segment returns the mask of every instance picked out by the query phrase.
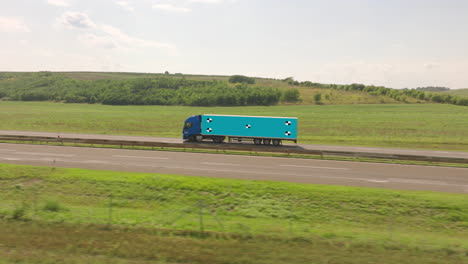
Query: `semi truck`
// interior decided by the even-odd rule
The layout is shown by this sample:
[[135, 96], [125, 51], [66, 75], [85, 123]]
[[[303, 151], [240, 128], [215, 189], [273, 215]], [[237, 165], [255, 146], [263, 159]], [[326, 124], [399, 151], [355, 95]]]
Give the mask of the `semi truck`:
[[187, 141], [195, 142], [207, 139], [211, 140], [216, 143], [222, 143], [228, 138], [229, 142], [236, 141], [251, 141], [257, 145], [281, 145], [283, 141], [291, 141], [297, 144], [297, 129], [298, 119], [294, 117], [276, 117], [254, 116], [221, 115], [209, 114], [189, 116], [184, 123], [183, 132], [183, 139]]

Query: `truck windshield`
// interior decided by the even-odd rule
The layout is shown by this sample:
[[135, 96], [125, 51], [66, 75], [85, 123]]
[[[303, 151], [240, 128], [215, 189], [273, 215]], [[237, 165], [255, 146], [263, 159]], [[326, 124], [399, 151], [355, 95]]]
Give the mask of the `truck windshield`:
[[184, 126], [184, 129], [188, 129], [192, 127], [193, 123], [189, 122], [186, 122]]

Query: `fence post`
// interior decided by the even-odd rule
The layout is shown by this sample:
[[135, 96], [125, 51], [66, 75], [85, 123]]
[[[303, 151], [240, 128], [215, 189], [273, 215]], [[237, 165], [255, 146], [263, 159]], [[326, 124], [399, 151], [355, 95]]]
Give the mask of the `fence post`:
[[36, 186], [36, 188], [33, 188], [33, 206], [34, 216], [33, 216], [35, 220], [37, 218], [38, 208], [39, 190]]
[[110, 226], [112, 222], [112, 213], [113, 201], [113, 197], [114, 196], [110, 195], [109, 207], [108, 216], [108, 226]]
[[393, 212], [391, 213], [391, 217], [390, 221], [391, 219], [389, 230], [389, 240], [392, 241], [393, 241], [394, 226], [395, 224], [395, 213]]
[[200, 227], [200, 231], [202, 235], [204, 234], [204, 230], [203, 215], [203, 209], [204, 203], [203, 205], [203, 200], [199, 200], [199, 217]]

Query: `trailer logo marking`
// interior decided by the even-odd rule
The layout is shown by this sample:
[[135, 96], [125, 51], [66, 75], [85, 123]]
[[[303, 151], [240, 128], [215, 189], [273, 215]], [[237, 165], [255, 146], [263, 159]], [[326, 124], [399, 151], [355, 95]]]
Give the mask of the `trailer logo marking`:
[[287, 126], [289, 126], [293, 123], [290, 121], [286, 121], [285, 124]]
[[209, 123], [210, 123], [214, 120], [212, 118], [208, 118], [205, 120]]
[[209, 128], [205, 130], [208, 132], [212, 132], [212, 128]]
[[246, 126], [247, 129], [251, 128], [251, 126], [252, 125], [248, 124]]
[[286, 136], [290, 136], [291, 134], [291, 132], [290, 131], [286, 131], [285, 134]]

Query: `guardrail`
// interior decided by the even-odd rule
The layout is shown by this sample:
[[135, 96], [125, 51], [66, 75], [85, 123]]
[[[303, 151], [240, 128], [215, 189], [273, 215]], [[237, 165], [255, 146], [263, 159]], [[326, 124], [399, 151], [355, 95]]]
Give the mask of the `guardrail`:
[[33, 142], [45, 142], [68, 143], [99, 145], [132, 146], [157, 147], [166, 148], [197, 149], [204, 149], [227, 150], [237, 151], [260, 152], [280, 153], [291, 154], [301, 154], [325, 156], [332, 156], [381, 159], [416, 161], [434, 162], [443, 163], [455, 163], [468, 164], [468, 159], [463, 158], [428, 156], [378, 153], [365, 152], [333, 151], [305, 149], [297, 146], [270, 146], [248, 145], [235, 144], [191, 143], [172, 143], [158, 142], [140, 141], [118, 140], [92, 139], [60, 137], [27, 136], [9, 135], [0, 135], [0, 141]]

